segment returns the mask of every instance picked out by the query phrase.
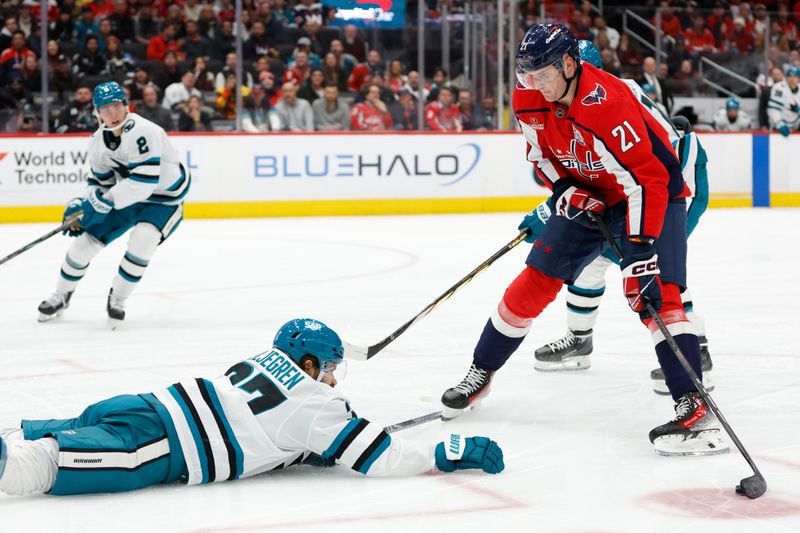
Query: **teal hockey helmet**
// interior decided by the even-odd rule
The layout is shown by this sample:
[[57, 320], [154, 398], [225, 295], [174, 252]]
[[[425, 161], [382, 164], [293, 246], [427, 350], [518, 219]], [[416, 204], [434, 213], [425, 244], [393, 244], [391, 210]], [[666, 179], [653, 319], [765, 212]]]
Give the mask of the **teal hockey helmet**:
[[105, 105], [116, 102], [122, 102], [126, 105], [129, 103], [125, 92], [118, 82], [113, 81], [98, 84], [94, 89], [92, 101], [95, 110], [98, 110]]
[[581, 61], [588, 63], [599, 69], [603, 69], [601, 56], [599, 51], [593, 42], [588, 40], [579, 40], [578, 45]]
[[282, 326], [278, 331], [273, 342], [274, 347], [288, 355], [293, 361], [299, 365], [302, 358], [307, 355], [314, 357], [323, 373], [334, 371], [344, 360], [344, 348], [340, 337], [330, 328], [322, 322], [309, 318], [299, 318], [291, 320]]
[[726, 101], [726, 105], [725, 103], [726, 110], [738, 110], [740, 107], [740, 103], [737, 97], [731, 96]]

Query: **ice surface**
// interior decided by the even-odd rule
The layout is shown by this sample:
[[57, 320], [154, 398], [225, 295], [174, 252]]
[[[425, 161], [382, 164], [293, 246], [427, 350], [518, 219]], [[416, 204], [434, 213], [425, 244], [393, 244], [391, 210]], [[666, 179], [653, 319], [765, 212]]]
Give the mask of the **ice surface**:
[[[472, 472], [401, 479], [365, 479], [344, 469], [297, 468], [240, 481], [188, 488], [178, 484], [119, 495], [0, 497], [0, 531], [148, 532], [153, 531], [373, 531], [712, 532], [800, 532], [800, 361], [797, 274], [800, 261], [800, 209], [709, 210], [690, 243], [689, 281], [697, 312], [706, 318], [717, 388], [712, 395], [766, 476], [770, 490], [754, 502], [734, 493], [734, 486], [751, 472], [739, 453], [703, 458], [664, 458], [654, 454], [646, 433], [672, 416], [671, 400], [653, 394], [648, 372], [657, 364], [649, 336], [621, 297], [619, 272], [611, 272], [596, 331], [591, 370], [566, 374], [534, 372], [532, 353], [536, 347], [563, 334], [566, 325], [563, 294], [537, 320], [522, 347], [496, 376], [492, 392], [481, 408], [449, 423], [433, 422], [397, 435], [437, 442], [451, 431], [492, 436], [505, 450], [507, 471], [494, 477]], [[350, 342], [370, 345], [385, 337], [514, 236], [519, 214], [480, 215], [187, 221], [161, 248], [128, 305], [128, 319], [119, 331], [106, 330], [105, 299], [125, 246], [124, 238], [97, 257], [60, 322], [37, 324], [37, 304], [52, 291], [68, 238], [55, 238], [0, 267], [0, 427], [16, 425], [20, 418], [74, 417], [88, 404], [122, 392], [147, 392], [185, 378], [218, 375], [232, 363], [267, 348], [277, 328], [288, 318], [311, 315], [328, 323]], [[347, 379], [340, 385], [360, 415], [386, 425], [436, 410], [441, 393], [464, 377], [477, 335], [508, 284], [523, 266], [526, 244], [509, 253], [370, 362], [351, 362]], [[0, 256], [49, 231], [49, 224], [0, 225]]]

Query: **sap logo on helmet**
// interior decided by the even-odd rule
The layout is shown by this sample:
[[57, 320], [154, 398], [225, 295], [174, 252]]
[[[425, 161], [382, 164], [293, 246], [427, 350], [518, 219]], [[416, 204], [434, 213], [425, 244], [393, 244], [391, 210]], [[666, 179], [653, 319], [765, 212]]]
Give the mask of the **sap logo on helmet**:
[[578, 129], [573, 125], [572, 128], [573, 128], [573, 132], [574, 138], [580, 145], [585, 146], [586, 144], [584, 139], [582, 135]]
[[581, 103], [586, 106], [599, 105], [607, 99], [607, 95], [606, 91], [604, 87], [598, 83], [596, 83], [596, 88], [588, 95], [582, 99]]
[[322, 329], [322, 324], [316, 321], [306, 321], [305, 324], [305, 328], [309, 330], [316, 331], [318, 331]]
[[557, 35], [561, 32], [561, 28], [557, 26], [551, 31], [551, 32], [549, 36], [545, 39], [546, 44], [549, 44], [555, 37]]

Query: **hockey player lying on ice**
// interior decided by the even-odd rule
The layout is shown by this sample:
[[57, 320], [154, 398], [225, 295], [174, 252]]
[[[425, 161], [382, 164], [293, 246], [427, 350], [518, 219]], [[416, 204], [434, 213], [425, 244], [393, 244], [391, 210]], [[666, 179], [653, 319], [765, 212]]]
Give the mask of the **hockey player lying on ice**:
[[336, 461], [368, 476], [413, 475], [432, 471], [449, 472], [459, 469], [479, 469], [495, 475], [504, 469], [502, 450], [490, 438], [451, 436], [446, 445], [399, 439], [386, 433], [383, 428], [357, 416], [343, 396], [334, 390], [336, 368], [342, 369], [343, 346], [338, 334], [320, 322], [310, 319], [295, 319], [287, 323], [277, 332], [272, 349], [235, 364], [221, 377], [182, 382], [153, 393], [117, 396], [90, 406], [77, 418], [60, 420], [22, 420], [21, 429], [0, 430], [0, 490], [8, 494], [48, 493], [58, 495], [127, 491], [179, 480], [194, 484], [234, 480], [305, 462], [320, 466], [332, 466]]

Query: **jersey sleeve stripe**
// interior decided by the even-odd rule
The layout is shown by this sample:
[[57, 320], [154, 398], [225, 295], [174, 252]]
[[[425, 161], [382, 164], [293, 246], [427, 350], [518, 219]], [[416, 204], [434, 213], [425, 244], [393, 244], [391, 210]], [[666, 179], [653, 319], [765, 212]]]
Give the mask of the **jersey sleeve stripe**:
[[323, 457], [330, 458], [339, 459], [347, 448], [364, 429], [369, 424], [365, 419], [355, 418], [350, 421], [334, 440], [332, 444], [323, 453]]
[[229, 473], [228, 480], [237, 479], [243, 473], [243, 453], [227, 418], [222, 408], [215, 390], [212, 384], [206, 380], [197, 378], [196, 381], [201, 394], [204, 400], [208, 406], [216, 422], [228, 454], [229, 464]]
[[129, 179], [139, 182], [151, 184], [157, 184], [160, 176], [150, 176], [137, 173], [131, 173]]
[[181, 409], [192, 433], [196, 448], [200, 456], [199, 458], [202, 471], [202, 479], [201, 483], [207, 483], [215, 479], [215, 468], [213, 460], [213, 455], [207, 434], [199, 418], [199, 416], [183, 386], [179, 382], [168, 388], [168, 390]]
[[384, 431], [382, 431], [373, 441], [367, 449], [362, 454], [353, 465], [352, 469], [366, 475], [372, 465], [383, 452], [388, 448], [391, 443], [391, 436]]
[[139, 162], [132, 162], [128, 164], [128, 169], [133, 169], [142, 166], [156, 166], [160, 165], [161, 159], [160, 157], [152, 157], [152, 158]]
[[113, 171], [103, 172], [99, 172], [92, 169], [91, 171], [93, 175], [102, 180], [108, 180], [108, 179], [113, 177], [114, 174]]

